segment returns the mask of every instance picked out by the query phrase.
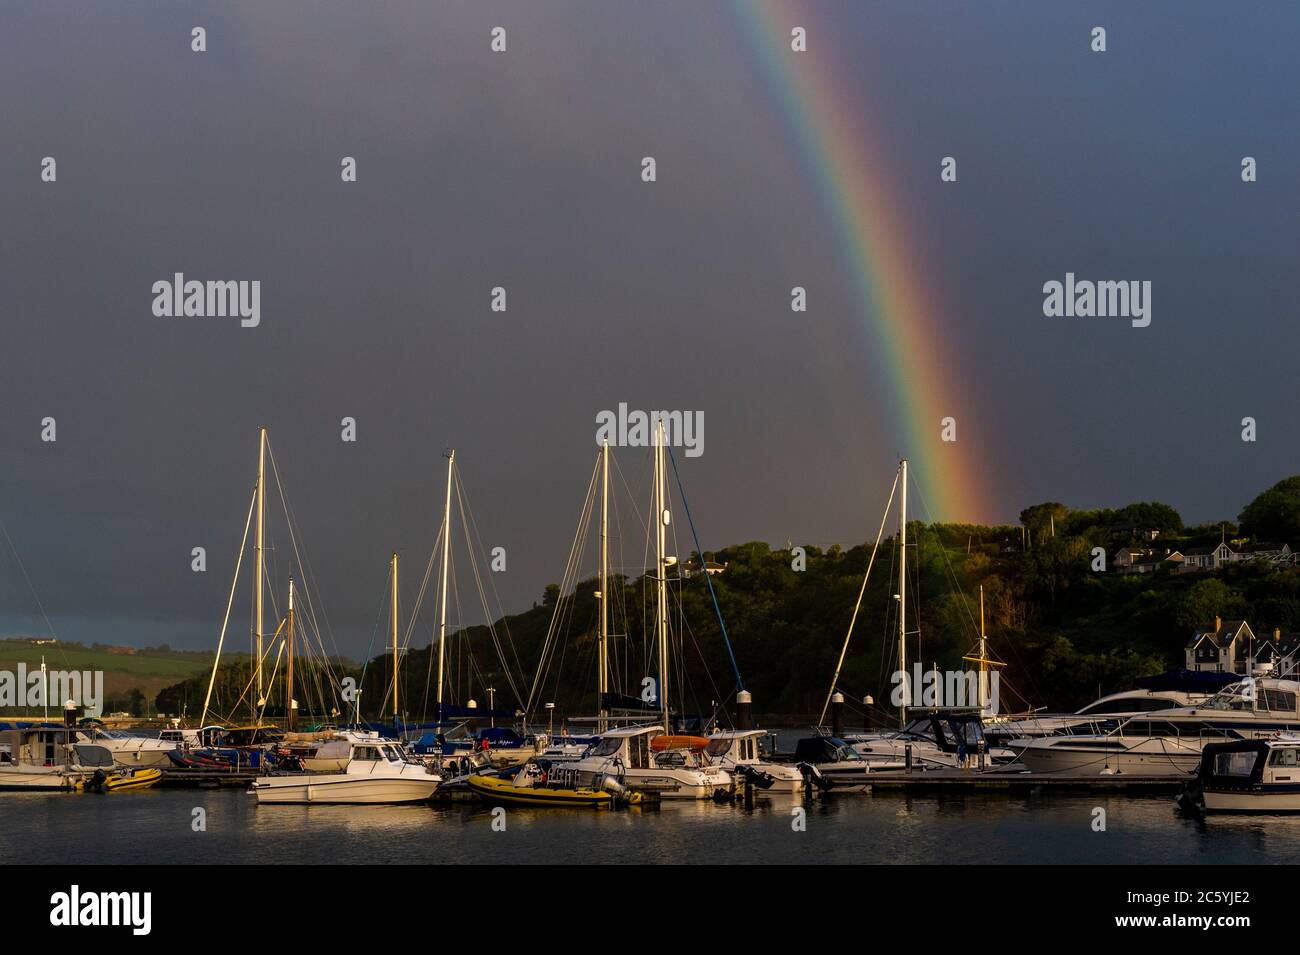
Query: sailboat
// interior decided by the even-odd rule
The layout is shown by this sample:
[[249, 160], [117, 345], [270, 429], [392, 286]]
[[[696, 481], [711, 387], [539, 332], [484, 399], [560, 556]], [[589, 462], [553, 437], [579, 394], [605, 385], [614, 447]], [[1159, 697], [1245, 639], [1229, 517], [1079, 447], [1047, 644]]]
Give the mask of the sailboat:
[[[661, 798], [712, 799], [730, 790], [733, 778], [727, 771], [711, 762], [705, 752], [708, 739], [674, 735], [669, 702], [669, 670], [667, 569], [677, 561], [666, 554], [666, 531], [672, 519], [666, 496], [665, 428], [661, 419], [656, 422], [654, 442], [655, 562], [654, 576], [656, 592], [655, 633], [658, 659], [657, 700], [661, 722], [653, 725], [607, 728], [581, 758], [555, 766], [554, 774], [560, 785], [595, 789], [618, 788], [657, 793]], [[600, 666], [602, 687], [606, 662], [604, 654], [607, 620], [604, 615], [605, 561], [602, 557], [602, 629]], [[602, 725], [608, 720], [608, 713], [602, 714]]]
[[[980, 662], [978, 707], [925, 706], [912, 713], [912, 674], [908, 671], [907, 588], [907, 528], [908, 460], [900, 460], [851, 619], [819, 722], [824, 721], [828, 708], [835, 714], [831, 734], [800, 741], [796, 756], [812, 764], [832, 782], [863, 783], [873, 773], [907, 768], [928, 769], [970, 767], [982, 752], [996, 762], [1012, 762], [1014, 753], [989, 748], [984, 738], [981, 714], [988, 702], [988, 666], [1001, 664], [989, 657], [983, 626], [983, 603], [981, 590], [981, 622], [977, 655], [963, 658]], [[841, 715], [843, 698], [837, 686], [853, 630], [895, 497], [899, 501], [897, 538], [900, 557], [895, 598], [897, 606], [897, 631], [899, 723], [898, 729], [844, 734]]]
[[[298, 540], [271, 451], [266, 427], [259, 428], [257, 477], [249, 507], [200, 718], [199, 747], [192, 745], [170, 755], [177, 768], [201, 768], [212, 763], [259, 768], [275, 762], [271, 749], [297, 730], [299, 706], [295, 690], [308, 685], [298, 675], [299, 644], [305, 636], [315, 638], [322, 665], [329, 666], [311, 600], [305, 600], [304, 626], [299, 626], [295, 579], [288, 577], [288, 608], [273, 632], [268, 632], [266, 624], [267, 571], [266, 560], [268, 457], [272, 466], [298, 570], [305, 573]], [[247, 683], [230, 706], [227, 717], [232, 719], [246, 701], [251, 720], [234, 726], [208, 725], [209, 716], [215, 713], [214, 693], [236, 593], [249, 544], [252, 529], [253, 599], [251, 630], [252, 670]], [[266, 717], [276, 687], [283, 693], [283, 729]], [[284, 670], [282, 683], [275, 682], [283, 658]], [[327, 683], [337, 686], [337, 677], [330, 672]]]

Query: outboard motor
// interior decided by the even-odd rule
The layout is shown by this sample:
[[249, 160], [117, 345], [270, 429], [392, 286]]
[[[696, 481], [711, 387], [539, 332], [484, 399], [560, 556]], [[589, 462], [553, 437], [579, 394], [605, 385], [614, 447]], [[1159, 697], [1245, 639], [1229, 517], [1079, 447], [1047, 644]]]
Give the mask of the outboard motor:
[[627, 787], [619, 778], [606, 774], [602, 774], [596, 782], [597, 784], [594, 788], [616, 795], [624, 795], [627, 791]]
[[797, 767], [804, 776], [805, 786], [813, 786], [823, 792], [829, 791], [832, 787], [832, 782], [820, 772], [816, 766], [808, 763], [799, 763]]
[[735, 772], [740, 775], [749, 783], [757, 788], [765, 790], [770, 789], [775, 782], [775, 777], [766, 772], [745, 764], [740, 764], [735, 767]]

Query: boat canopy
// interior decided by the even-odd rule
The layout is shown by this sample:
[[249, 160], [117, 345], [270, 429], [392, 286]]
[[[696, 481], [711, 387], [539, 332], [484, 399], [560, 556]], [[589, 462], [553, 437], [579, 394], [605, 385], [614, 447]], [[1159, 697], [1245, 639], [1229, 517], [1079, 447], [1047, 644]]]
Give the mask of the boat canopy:
[[1219, 791], [1250, 790], [1260, 783], [1269, 750], [1269, 742], [1264, 739], [1251, 739], [1219, 743], [1209, 743], [1203, 747], [1199, 775], [1203, 788]]
[[75, 752], [75, 763], [80, 766], [88, 768], [111, 768], [115, 764], [112, 754], [106, 747], [90, 744], [74, 744], [73, 748]]

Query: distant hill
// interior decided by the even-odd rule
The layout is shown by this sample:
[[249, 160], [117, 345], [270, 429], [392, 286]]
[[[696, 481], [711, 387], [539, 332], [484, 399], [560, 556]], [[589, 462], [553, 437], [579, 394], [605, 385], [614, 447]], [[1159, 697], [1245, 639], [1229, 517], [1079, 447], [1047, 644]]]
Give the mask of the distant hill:
[[[97, 644], [89, 646], [61, 641], [41, 643], [40, 638], [22, 637], [0, 638], [0, 669], [15, 670], [21, 661], [29, 672], [38, 671], [43, 657], [50, 669], [104, 671], [105, 712], [131, 711], [133, 707], [152, 712], [153, 699], [164, 687], [209, 669], [212, 662], [212, 652], [174, 650], [168, 647], [144, 648], [113, 647]], [[140, 697], [133, 697], [132, 691], [138, 691]], [[0, 713], [13, 711], [0, 708]]]
[[[909, 598], [909, 659], [944, 670], [961, 669], [978, 636], [978, 592], [984, 587], [987, 631], [993, 653], [1006, 663], [1002, 687], [1003, 708], [1075, 708], [1105, 693], [1131, 687], [1137, 677], [1183, 664], [1183, 645], [1194, 627], [1222, 616], [1248, 619], [1256, 630], [1300, 630], [1300, 574], [1291, 563], [1243, 562], [1210, 572], [1177, 574], [1171, 566], [1146, 575], [1117, 573], [1113, 559], [1123, 546], [1169, 549], [1211, 546], [1241, 533], [1232, 522], [1186, 528], [1174, 508], [1152, 502], [1111, 510], [1076, 510], [1054, 502], [1025, 509], [1020, 526], [909, 524], [909, 593], [919, 598], [919, 618]], [[871, 549], [805, 546], [806, 568], [797, 571], [794, 552], [751, 541], [705, 554], [705, 559], [724, 567], [712, 580], [742, 676], [760, 713], [815, 714], [825, 697]], [[552, 584], [532, 609], [504, 617], [494, 625], [526, 699], [554, 616], [556, 651], [539, 684], [534, 719], [547, 719], [539, 704], [555, 702], [559, 716], [594, 713], [597, 611], [594, 579], [561, 596]], [[737, 685], [703, 574], [672, 582], [674, 631], [679, 633], [672, 698], [693, 712], [707, 712], [712, 701], [730, 701]], [[855, 704], [871, 693], [883, 722], [896, 663], [896, 540], [883, 541], [838, 685]], [[645, 634], [652, 630], [652, 592], [646, 578], [616, 580], [610, 606], [616, 610], [611, 653], [614, 689], [638, 696], [642, 679], [656, 671]], [[448, 640], [449, 699], [486, 706], [486, 687], [495, 686], [498, 710], [518, 705], [487, 628], [475, 626]], [[1245, 509], [1259, 535], [1286, 533], [1300, 494], [1300, 482], [1288, 478]], [[433, 661], [427, 648], [404, 657], [402, 697], [412, 718], [427, 714]], [[364, 699], [378, 705], [391, 683], [391, 658], [382, 654], [366, 667]], [[1106, 556], [1105, 572], [1093, 571], [1097, 548]]]

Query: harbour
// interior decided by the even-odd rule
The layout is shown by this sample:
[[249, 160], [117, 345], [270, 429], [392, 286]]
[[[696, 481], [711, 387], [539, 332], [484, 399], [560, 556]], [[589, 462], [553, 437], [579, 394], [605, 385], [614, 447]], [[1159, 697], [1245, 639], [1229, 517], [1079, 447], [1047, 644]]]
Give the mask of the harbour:
[[1285, 923], [1300, 836], [1300, 418], [1290, 412], [1300, 336], [1290, 292], [1299, 205], [1299, 4], [948, 4], [931, 0], [611, 0], [134, 4], [9, 0], [0, 31], [0, 100], [7, 106], [0, 314], [0, 877], [12, 936], [56, 946], [296, 944], [350, 949], [414, 935], [435, 945], [569, 943], [623, 946], [740, 945], [776, 924], [808, 948], [910, 933], [922, 945], [1090, 943], [1098, 931], [1144, 944], [1251, 945], [1235, 929]]

